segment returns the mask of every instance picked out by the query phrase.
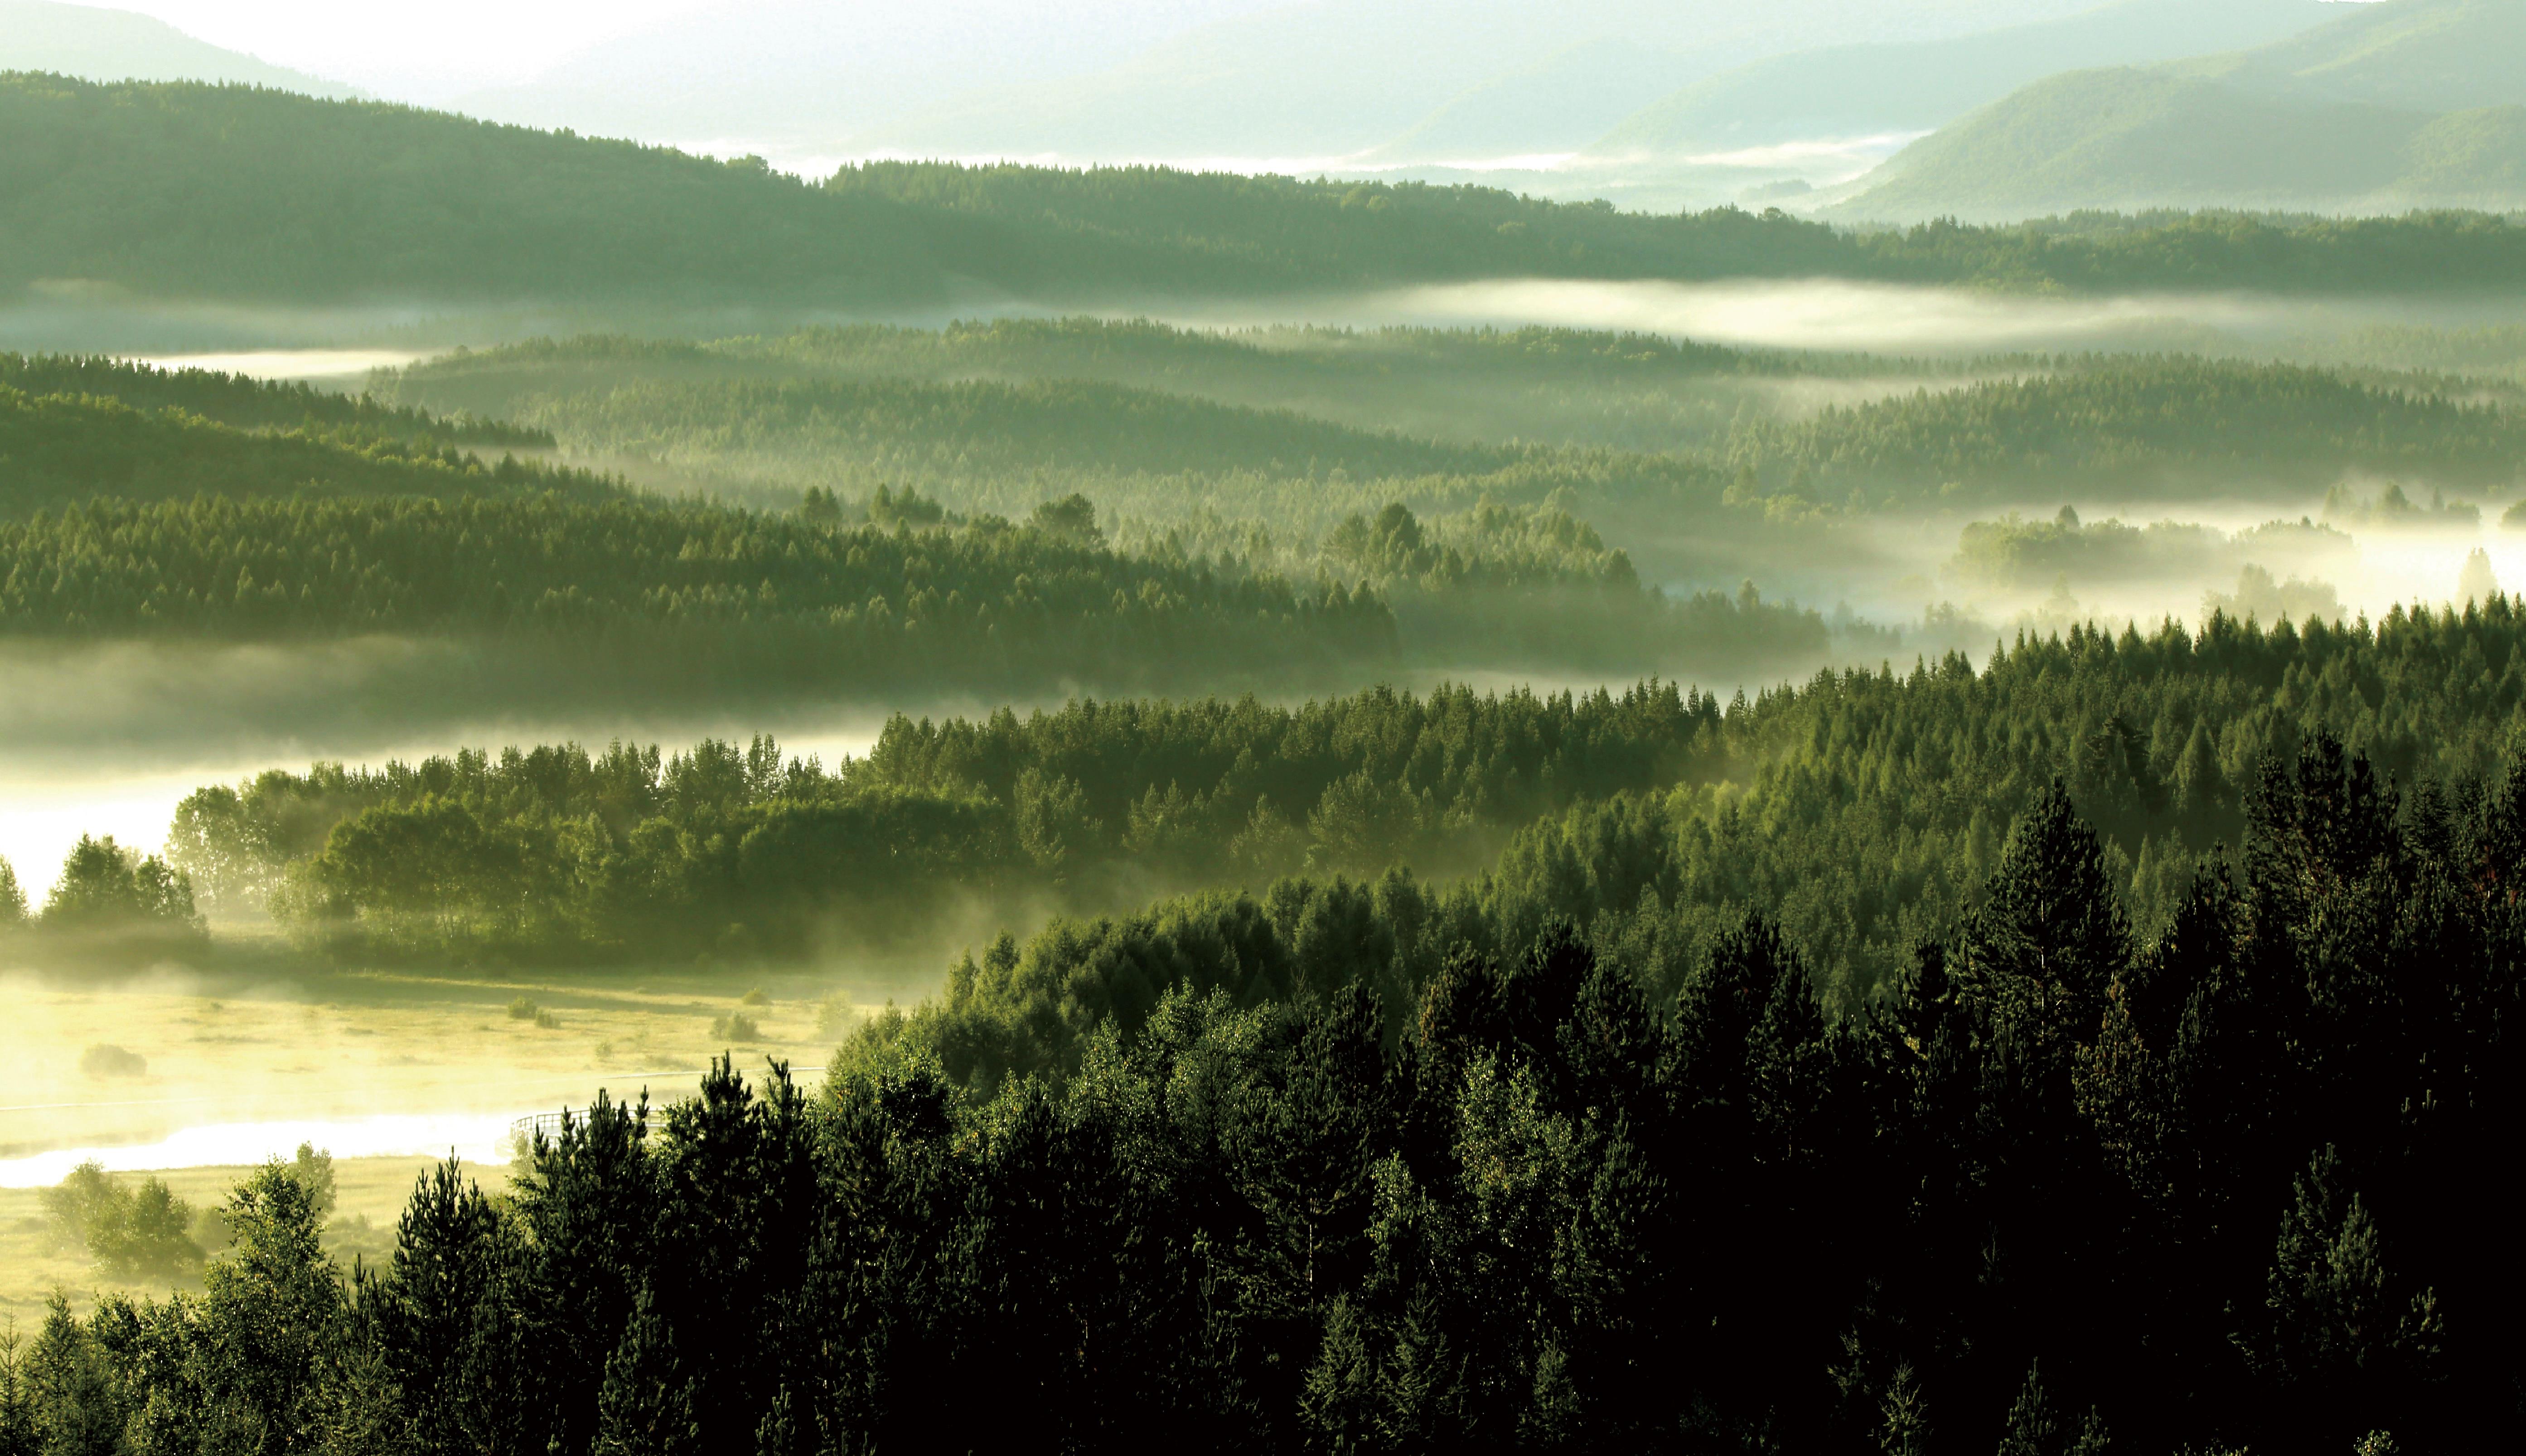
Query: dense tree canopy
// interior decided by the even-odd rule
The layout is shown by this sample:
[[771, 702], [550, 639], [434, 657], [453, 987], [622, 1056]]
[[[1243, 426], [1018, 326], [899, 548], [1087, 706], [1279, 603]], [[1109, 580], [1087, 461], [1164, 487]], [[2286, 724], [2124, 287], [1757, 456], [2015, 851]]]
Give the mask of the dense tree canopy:
[[2180, 288], [2365, 291], [2513, 286], [2526, 273], [2526, 233], [2497, 216], [2457, 214], [2345, 221], [2241, 217], [2076, 218], [2015, 227], [1932, 226], [1865, 234], [1735, 207], [1668, 217], [1523, 198], [1497, 189], [1185, 173], [1158, 168], [1058, 169], [883, 163], [854, 166], [814, 186], [770, 171], [756, 158], [724, 163], [658, 148], [495, 125], [412, 108], [196, 83], [97, 83], [15, 73], [0, 78], [0, 126], [14, 142], [0, 162], [0, 289], [46, 288], [56, 297], [154, 295], [269, 302], [550, 301], [826, 307], [938, 303], [958, 277], [1037, 299], [1242, 294], [1517, 276], [1588, 278], [1853, 277], [2082, 289]]
[[1087, 1030], [1074, 1016], [1117, 993], [1090, 988], [1174, 924], [1253, 925], [1306, 943], [1305, 924], [1359, 924], [1378, 964], [1429, 967], [1459, 941], [1506, 954], [1552, 921], [1569, 921], [1660, 994], [1670, 994], [1737, 914], [1758, 907], [1791, 929], [1837, 1011], [1870, 1004], [1897, 980], [1910, 944], [1964, 916], [2025, 808], [2056, 778], [2101, 834], [2112, 882], [2148, 927], [2172, 915], [2199, 854], [2238, 842], [2261, 759], [2330, 731], [2399, 778], [2479, 785], [2496, 770], [2526, 693], [2526, 631], [2506, 598], [2462, 613], [2398, 612], [2372, 627], [2237, 625], [2019, 641], [1977, 672], [1955, 655], [1905, 673], [1848, 670], [1728, 703], [1672, 684], [1571, 697], [1371, 693], [1291, 711], [1244, 701], [1077, 704], [1061, 713], [890, 725], [868, 758], [829, 768], [786, 762], [775, 744], [705, 744], [685, 755], [556, 746], [355, 774], [329, 767], [198, 792], [177, 819], [176, 857], [207, 889], [259, 895], [288, 881], [280, 908], [309, 933], [343, 946], [513, 955], [787, 954], [835, 940], [919, 943], [930, 896], [978, 894], [1009, 906], [1050, 903], [1087, 914], [1128, 908], [1168, 887], [1206, 892], [1119, 922], [1065, 921], [992, 952], [1013, 974], [925, 1011], [1011, 1067], [1057, 1067]]
[[1337, 935], [1291, 946], [1261, 923], [1150, 945], [1154, 997], [1099, 1008], [1065, 1072], [969, 1094], [888, 1022], [873, 1023], [812, 1096], [777, 1065], [751, 1086], [725, 1062], [663, 1118], [605, 1097], [535, 1145], [512, 1193], [489, 1197], [451, 1163], [420, 1181], [387, 1268], [348, 1282], [322, 1251], [315, 1203], [278, 1161], [242, 1184], [226, 1215], [239, 1236], [195, 1300], [107, 1301], [83, 1320], [60, 1305], [5, 1372], [27, 1446], [89, 1438], [172, 1451], [229, 1424], [272, 1432], [273, 1451], [852, 1449], [1897, 1450], [2342, 1449], [2461, 1450], [2517, 1416], [2508, 1310], [2523, 1292], [2494, 1147], [2526, 1109], [2514, 882], [2526, 870], [2526, 761], [2474, 796], [2395, 792], [2367, 761], [2319, 736], [2267, 767], [2247, 801], [2243, 854], [2205, 864], [2160, 930], [2134, 933], [2095, 837], [2057, 787], [2035, 796], [1965, 919], [1917, 945], [1882, 1005], [1834, 1018], [1816, 1003], [1797, 941], [1757, 914], [1734, 920], [1671, 993], [1555, 925], [1504, 952], [1457, 949], [1400, 987]]

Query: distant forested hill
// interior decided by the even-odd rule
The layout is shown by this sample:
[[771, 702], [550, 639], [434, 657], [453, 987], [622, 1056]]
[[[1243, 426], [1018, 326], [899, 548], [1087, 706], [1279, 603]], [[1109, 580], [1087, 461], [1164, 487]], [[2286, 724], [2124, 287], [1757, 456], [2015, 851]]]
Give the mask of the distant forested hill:
[[[883, 484], [913, 485], [956, 509], [1022, 515], [1042, 499], [1078, 490], [1118, 513], [1169, 521], [1206, 513], [1273, 522], [1276, 529], [1325, 530], [1346, 514], [1403, 501], [1420, 510], [1465, 509], [1483, 498], [1539, 504], [1554, 492], [1711, 506], [1724, 480], [1704, 462], [1638, 452], [1462, 443], [1336, 424], [1294, 410], [1235, 405], [1168, 390], [1064, 377], [1066, 351], [1022, 326], [1014, 347], [998, 349], [987, 335], [970, 349], [936, 335], [867, 329], [698, 346], [607, 338], [533, 344], [450, 357], [379, 378], [380, 396], [400, 403], [506, 414], [556, 436], [581, 459], [668, 466], [675, 486], [785, 505], [810, 487], [862, 498]], [[1118, 346], [1197, 357], [1218, 342], [1181, 336], [1117, 340]], [[1083, 353], [1098, 348], [1101, 330], [1087, 325], [1070, 337]], [[907, 378], [877, 372], [900, 365], [932, 377]], [[868, 347], [868, 365], [852, 364], [858, 345]]]
[[0, 71], [47, 72], [96, 80], [192, 80], [267, 86], [312, 95], [348, 96], [349, 88], [196, 39], [155, 18], [122, 10], [42, 0], [0, 0]]
[[316, 100], [264, 89], [183, 83], [100, 85], [46, 75], [0, 77], [0, 296], [44, 283], [154, 295], [274, 301], [654, 298], [697, 303], [766, 297], [826, 304], [925, 296], [937, 280], [922, 234], [895, 205], [820, 191], [753, 166], [728, 165], [662, 149], [503, 126], [393, 105]]
[[2331, 23], [2254, 49], [2149, 67], [2067, 72], [2031, 84], [1910, 147], [1874, 175], [1865, 190], [1833, 211], [1847, 217], [1897, 220], [1936, 216], [2000, 220], [2083, 208], [2232, 206], [2379, 212], [2418, 207], [2526, 208], [2526, 9], [2508, 0], [2390, 0], [2343, 7]]
[[761, 167], [396, 107], [189, 83], [102, 85], [48, 75], [0, 75], [0, 299], [193, 298], [254, 303], [435, 302], [863, 308], [938, 307], [965, 289], [1056, 302], [1256, 295], [1508, 276], [1668, 280], [1820, 276], [2073, 289], [2152, 286], [2362, 289], [2506, 286], [2526, 280], [2526, 232], [2492, 219], [2424, 219], [2356, 228], [2207, 219], [2093, 230], [1936, 227], [1859, 236], [1774, 214], [1641, 215], [1598, 204], [1553, 204], [1487, 188], [1347, 183], [1130, 168], [1087, 172], [924, 164], [870, 164], [812, 186]]
[[[195, 497], [562, 495], [580, 499], [611, 499], [620, 488], [592, 475], [508, 459], [486, 462], [471, 450], [486, 444], [545, 444], [550, 437], [498, 426], [443, 425], [423, 414], [212, 376], [169, 376], [115, 366], [0, 356], [0, 519], [19, 517], [102, 496], [146, 501]], [[60, 386], [80, 382], [99, 387], [76, 393]]]
[[1697, 81], [1634, 114], [1588, 149], [1608, 161], [1681, 156], [1783, 143], [1915, 132], [1936, 127], [2018, 88], [2066, 70], [2169, 60], [2259, 44], [2322, 23], [2336, 8], [2311, 0], [2119, 0], [2072, 15], [1953, 36], [1833, 46], [1770, 56]]
[[[1719, 527], [1725, 498], [1756, 512], [1917, 504], [1941, 499], [2053, 509], [2065, 494], [2106, 484], [2147, 495], [2215, 483], [2227, 495], [2319, 494], [2351, 468], [2457, 488], [2506, 485], [2519, 477], [2526, 428], [2513, 409], [2462, 401], [2419, 378], [2365, 383], [2326, 370], [2171, 358], [2021, 359], [1985, 364], [1977, 380], [1920, 371], [1921, 387], [1818, 412], [1753, 408], [1683, 429], [1684, 407], [1668, 405], [1665, 448], [1620, 450], [1553, 442], [1485, 445], [1334, 425], [1322, 418], [1346, 377], [1356, 397], [1436, 418], [1440, 394], [1549, 427], [1562, 416], [1532, 402], [1558, 378], [1605, 414], [1634, 408], [1624, 393], [1750, 402], [1738, 386], [1791, 361], [1584, 333], [1333, 335], [1267, 349], [1255, 340], [1079, 321], [950, 328], [822, 330], [696, 345], [594, 338], [456, 355], [378, 378], [380, 398], [440, 410], [513, 415], [589, 461], [663, 462], [685, 483], [783, 505], [810, 486], [862, 498], [882, 483], [916, 486], [955, 508], [1022, 514], [1042, 498], [1076, 489], [1122, 515], [1170, 524], [1221, 516], [1268, 523], [1274, 531], [1323, 532], [1347, 514], [1400, 501], [1423, 513], [1559, 498], [1573, 511], [1652, 506], [1666, 522]], [[1826, 360], [1821, 371], [1906, 377], [1901, 361]], [[1296, 407], [1255, 410], [1215, 397], [1279, 393]], [[1661, 418], [1641, 406], [1637, 433], [1656, 435]], [[1132, 386], [1076, 378], [1097, 373], [1136, 380]]]
[[1862, 498], [1889, 504], [1952, 498], [2013, 502], [2038, 492], [2107, 483], [2140, 494], [2169, 495], [2212, 485], [2231, 497], [2290, 488], [2318, 489], [2352, 470], [2457, 484], [2506, 486], [2526, 475], [2526, 421], [2514, 411], [2357, 383], [2318, 370], [2172, 359], [2104, 362], [2097, 367], [1826, 411], [1809, 422], [1749, 427], [1731, 447], [1742, 498], [1757, 476], [1768, 488], [1825, 500]]

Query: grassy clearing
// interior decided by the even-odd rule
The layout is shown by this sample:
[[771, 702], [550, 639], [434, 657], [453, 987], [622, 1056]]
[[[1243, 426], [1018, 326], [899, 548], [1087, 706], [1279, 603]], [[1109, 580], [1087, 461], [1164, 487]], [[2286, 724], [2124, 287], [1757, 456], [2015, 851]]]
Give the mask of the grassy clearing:
[[[836, 1037], [868, 1010], [876, 989], [822, 974], [517, 977], [494, 981], [385, 973], [350, 973], [269, 981], [167, 972], [113, 985], [76, 984], [19, 972], [0, 976], [0, 1009], [11, 1025], [12, 1055], [0, 1061], [0, 1163], [57, 1150], [152, 1145], [187, 1130], [231, 1124], [354, 1120], [411, 1114], [521, 1114], [585, 1104], [600, 1087], [664, 1102], [687, 1094], [712, 1056], [729, 1051], [747, 1069], [776, 1056], [798, 1068], [820, 1068]], [[0, 1317], [25, 1329], [57, 1286], [84, 1305], [115, 1284], [100, 1278], [82, 1250], [62, 1247], [44, 1218], [40, 1188], [0, 1188]], [[328, 1237], [340, 1257], [380, 1257], [426, 1157], [336, 1154], [339, 1202]], [[200, 1208], [221, 1203], [244, 1167], [177, 1167], [157, 1173], [186, 1201]], [[494, 1165], [481, 1174], [504, 1184], [508, 1170]]]

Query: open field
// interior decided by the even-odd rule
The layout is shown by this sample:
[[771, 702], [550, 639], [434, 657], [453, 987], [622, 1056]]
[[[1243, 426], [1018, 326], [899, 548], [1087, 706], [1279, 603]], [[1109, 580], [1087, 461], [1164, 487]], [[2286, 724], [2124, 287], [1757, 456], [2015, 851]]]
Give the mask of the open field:
[[[795, 970], [756, 981], [739, 973], [535, 976], [471, 980], [373, 971], [268, 979], [165, 971], [124, 984], [78, 985], [19, 971], [0, 977], [16, 1050], [0, 1064], [0, 1318], [28, 1326], [56, 1287], [83, 1305], [107, 1287], [81, 1251], [62, 1248], [45, 1220], [40, 1194], [88, 1157], [129, 1179], [155, 1172], [194, 1208], [215, 1207], [252, 1165], [308, 1141], [335, 1153], [340, 1202], [327, 1236], [338, 1257], [382, 1258], [415, 1178], [451, 1150], [503, 1185], [512, 1120], [587, 1103], [599, 1089], [662, 1104], [689, 1094], [712, 1057], [727, 1051], [751, 1073], [777, 1057], [813, 1076], [836, 1035], [862, 1016], [871, 987]], [[88, 1052], [117, 1046], [143, 1059], [146, 1071], [116, 1076]], [[753, 1029], [715, 1025], [737, 1016]]]

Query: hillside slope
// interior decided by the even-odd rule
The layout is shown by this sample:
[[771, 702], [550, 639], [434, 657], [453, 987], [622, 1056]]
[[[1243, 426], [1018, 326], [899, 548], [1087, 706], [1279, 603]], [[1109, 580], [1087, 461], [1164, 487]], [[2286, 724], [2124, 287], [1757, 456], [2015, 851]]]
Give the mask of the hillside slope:
[[2419, 111], [2451, 112], [2526, 102], [2526, 7], [2511, 0], [2389, 0], [2378, 4], [2331, 7], [2348, 13], [2325, 26], [2207, 66], [2211, 73], [2247, 86]]
[[[2526, 282], [2526, 232], [2490, 218], [2415, 219], [2364, 229], [2151, 219], [2088, 234], [1962, 227], [1859, 235], [1772, 213], [1647, 214], [1536, 200], [1491, 187], [1340, 182], [1146, 168], [1096, 170], [872, 163], [812, 185], [762, 167], [376, 103], [326, 101], [242, 86], [80, 82], [57, 76], [0, 75], [0, 308], [33, 301], [55, 311], [177, 300], [238, 305], [500, 308], [554, 304], [596, 317], [721, 309], [893, 315], [1002, 311], [1011, 298], [1067, 308], [1163, 309], [1172, 301], [1514, 277], [1677, 280], [1818, 276], [2029, 287], [2483, 287]], [[2440, 165], [2464, 167], [2497, 130], [2448, 137]]]
[[0, 0], [0, 72], [47, 72], [95, 80], [190, 80], [269, 86], [314, 95], [342, 97], [353, 94], [349, 88], [195, 39], [159, 20], [130, 12], [37, 0]]
[[[1897, 8], [1849, 0], [1784, 0], [1762, 7], [1718, 0], [1572, 0], [1546, 7], [1516, 0], [1317, 0], [1211, 22], [1090, 75], [1026, 86], [974, 91], [865, 133], [857, 144], [924, 155], [1062, 157], [1067, 160], [1270, 158], [1306, 171], [1333, 159], [1372, 155], [1385, 162], [1428, 162], [1575, 149], [1674, 85], [1799, 44], [1941, 36], [2075, 12], [2088, 0], [1920, 0]], [[1631, 63], [1641, 56], [1660, 59], [1665, 75]]]
[[2358, 7], [2317, 28], [2248, 51], [2153, 66], [2071, 72], [2028, 85], [1905, 149], [1831, 210], [1838, 216], [1892, 221], [1945, 216], [1988, 221], [2081, 209], [2234, 207], [2387, 213], [2417, 207], [2512, 208], [2526, 204], [2526, 155], [2516, 124], [2502, 110], [2526, 104], [2526, 8], [2506, 0], [2391, 0]]
[[1992, 222], [2078, 210], [2234, 207], [2275, 210], [2395, 212], [2416, 207], [2512, 208], [2526, 202], [2526, 141], [2511, 107], [2443, 115], [2266, 91], [2161, 68], [2074, 72], [2031, 86], [1907, 148], [1838, 211], [1845, 216], [1895, 221], [1942, 216]]
[[2336, 8], [2305, 0], [2122, 0], [2080, 15], [1940, 40], [1830, 47], [1766, 58], [1685, 87], [1630, 117], [1587, 149], [1606, 160], [1667, 157], [1822, 138], [1844, 138], [1932, 129], [2036, 80], [2066, 70], [2147, 63], [2253, 46], [2326, 22]]

